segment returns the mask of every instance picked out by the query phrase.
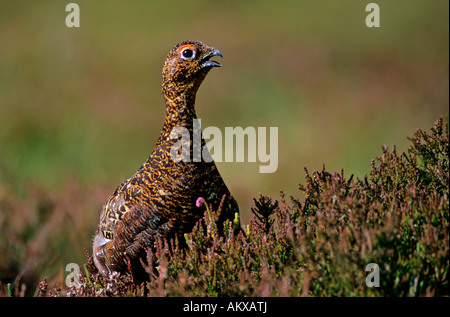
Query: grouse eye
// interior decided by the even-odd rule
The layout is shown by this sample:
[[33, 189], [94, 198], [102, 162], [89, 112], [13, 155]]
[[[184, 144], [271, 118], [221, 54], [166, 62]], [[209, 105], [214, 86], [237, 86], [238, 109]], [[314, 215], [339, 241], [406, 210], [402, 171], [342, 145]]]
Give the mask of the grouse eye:
[[195, 51], [193, 49], [187, 48], [183, 50], [181, 54], [183, 59], [188, 60], [190, 60], [194, 58], [195, 56]]

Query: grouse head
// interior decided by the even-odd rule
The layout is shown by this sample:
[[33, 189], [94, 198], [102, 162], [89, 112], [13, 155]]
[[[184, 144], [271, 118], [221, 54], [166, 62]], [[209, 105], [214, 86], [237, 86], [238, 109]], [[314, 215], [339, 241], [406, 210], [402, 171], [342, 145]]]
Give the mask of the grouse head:
[[216, 56], [223, 57], [219, 50], [208, 46], [201, 42], [197, 41], [183, 41], [175, 46], [169, 53], [165, 61], [163, 69], [163, 78], [162, 85], [164, 96], [171, 101], [178, 97], [183, 97], [187, 99], [195, 98], [195, 95], [200, 85], [209, 71], [214, 67], [220, 67], [223, 65], [210, 59]]

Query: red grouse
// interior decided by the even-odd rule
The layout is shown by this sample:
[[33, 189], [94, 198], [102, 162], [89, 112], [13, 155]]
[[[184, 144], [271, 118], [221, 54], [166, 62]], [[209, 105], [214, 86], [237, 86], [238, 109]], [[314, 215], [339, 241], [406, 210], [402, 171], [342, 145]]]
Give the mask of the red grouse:
[[[191, 231], [194, 225], [204, 215], [204, 206], [198, 203], [201, 197], [216, 210], [225, 196], [219, 220], [223, 223], [226, 219], [232, 219], [239, 210], [237, 203], [230, 193], [211, 157], [205, 159], [205, 152], [201, 155], [192, 148], [194, 137], [201, 138], [201, 148], [204, 149], [205, 142], [194, 126], [196, 93], [204, 78], [212, 68], [222, 66], [210, 58], [223, 56], [218, 50], [197, 41], [185, 41], [176, 45], [169, 53], [165, 61], [162, 74], [162, 88], [166, 106], [165, 121], [158, 140], [149, 158], [132, 177], [122, 183], [109, 198], [103, 208], [93, 246], [94, 262], [99, 271], [105, 275], [115, 272], [124, 272], [129, 268], [140, 264], [140, 258], [145, 257], [147, 248], [153, 248], [156, 236], [170, 238]], [[189, 138], [185, 138], [177, 132], [179, 127], [186, 128], [182, 131], [189, 131]], [[172, 149], [187, 159], [173, 159]], [[185, 142], [189, 143], [180, 147], [178, 142]]]

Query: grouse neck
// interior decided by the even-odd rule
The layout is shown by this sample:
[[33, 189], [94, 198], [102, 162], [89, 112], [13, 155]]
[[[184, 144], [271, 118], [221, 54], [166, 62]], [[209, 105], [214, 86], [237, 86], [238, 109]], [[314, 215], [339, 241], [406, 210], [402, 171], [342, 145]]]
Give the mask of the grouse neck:
[[170, 127], [182, 126], [188, 128], [192, 128], [193, 120], [197, 118], [195, 110], [195, 95], [190, 98], [186, 98], [186, 96], [182, 95], [172, 99], [165, 97], [166, 107], [165, 126]]

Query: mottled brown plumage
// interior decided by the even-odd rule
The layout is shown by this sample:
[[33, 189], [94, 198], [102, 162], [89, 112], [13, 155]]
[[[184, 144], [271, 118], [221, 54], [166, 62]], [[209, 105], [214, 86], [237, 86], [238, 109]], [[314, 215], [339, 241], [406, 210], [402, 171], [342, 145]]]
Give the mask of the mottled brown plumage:
[[[109, 198], [103, 208], [93, 246], [94, 259], [96, 267], [104, 274], [126, 271], [128, 267], [139, 263], [139, 258], [145, 256], [145, 249], [154, 247], [155, 237], [169, 237], [191, 231], [193, 226], [204, 214], [204, 207], [198, 207], [196, 203], [200, 196], [216, 210], [225, 194], [226, 196], [219, 221], [234, 218], [234, 214], [239, 212], [238, 205], [228, 190], [213, 161], [207, 162], [198, 152], [193, 150], [192, 141], [198, 131], [193, 126], [193, 119], [197, 119], [194, 106], [197, 90], [209, 71], [220, 64], [209, 59], [215, 56], [223, 57], [219, 51], [197, 41], [185, 41], [175, 46], [168, 54], [163, 69], [162, 89], [166, 105], [165, 121], [158, 140], [149, 158], [133, 176], [121, 184]], [[184, 127], [190, 132], [189, 151], [190, 162], [174, 161], [170, 153], [172, 148], [181, 138], [171, 138], [170, 134], [175, 127]], [[201, 149], [206, 144], [201, 138]]]

